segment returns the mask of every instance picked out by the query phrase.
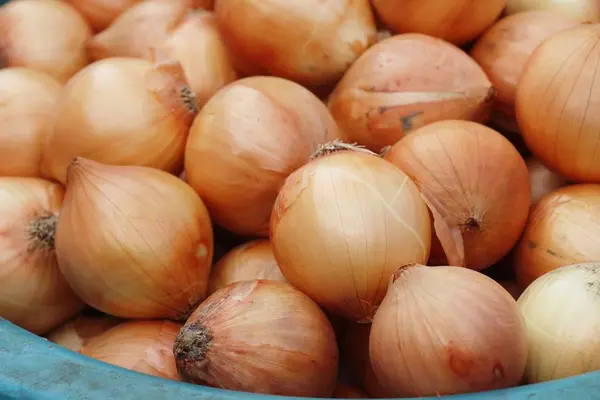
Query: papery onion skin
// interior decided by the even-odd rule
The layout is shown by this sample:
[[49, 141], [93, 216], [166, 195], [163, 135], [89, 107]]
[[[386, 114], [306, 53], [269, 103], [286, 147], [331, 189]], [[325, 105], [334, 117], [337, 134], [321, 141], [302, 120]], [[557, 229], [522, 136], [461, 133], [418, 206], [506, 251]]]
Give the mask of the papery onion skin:
[[399, 263], [426, 262], [430, 252], [431, 225], [427, 207], [415, 185], [409, 177], [391, 164], [374, 155], [356, 151], [343, 151], [316, 159], [290, 175], [281, 189], [274, 207], [271, 222], [271, 239], [276, 259], [286, 279], [330, 312], [358, 322], [369, 322], [387, 290], [387, 282]]
[[570, 29], [557, 33], [541, 44], [533, 53], [526, 66], [519, 82], [516, 99], [516, 108], [517, 116], [524, 140], [531, 152], [552, 170], [570, 180], [578, 182], [600, 182], [600, 156], [597, 147], [600, 136], [600, 119], [597, 114], [591, 112], [600, 102], [600, 80], [595, 80], [600, 54], [600, 46], [596, 45], [600, 37], [600, 24], [592, 24]]
[[0, 70], [0, 161], [0, 176], [35, 177], [40, 177], [40, 165], [45, 141], [52, 132], [52, 125], [53, 111], [60, 94], [62, 86], [54, 79], [46, 74], [25, 68], [6, 68]]
[[49, 341], [69, 349], [70, 351], [78, 352], [93, 338], [114, 327], [121, 323], [120, 319], [108, 315], [96, 316], [89, 316], [81, 314], [49, 333], [46, 337]]
[[527, 344], [523, 319], [512, 296], [503, 288], [489, 277], [475, 271], [459, 267], [429, 267], [413, 265], [400, 268], [390, 281], [390, 288], [373, 321], [370, 339], [370, 357], [375, 374], [382, 385], [396, 396], [435, 396], [483, 391], [510, 387], [518, 384], [523, 376], [527, 357]]
[[244, 69], [245, 74], [256, 75], [273, 75], [292, 80], [307, 86], [318, 86], [333, 82], [340, 78], [349, 66], [376, 40], [377, 31], [373, 15], [368, 0], [331, 0], [324, 2], [316, 0], [215, 0], [215, 10], [221, 30], [228, 45], [241, 61], [238, 67]]
[[208, 287], [208, 295], [232, 283], [248, 280], [271, 280], [288, 282], [283, 276], [275, 259], [270, 241], [265, 239], [261, 239], [248, 242], [233, 249], [228, 253], [213, 267]]
[[178, 374], [172, 349], [176, 337], [182, 325], [168, 321], [134, 321], [123, 323], [90, 340], [82, 350], [81, 354], [127, 369], [146, 374], [177, 381], [181, 380]]
[[598, 22], [600, 19], [600, 8], [597, 0], [512, 0], [506, 0], [505, 16], [523, 12], [537, 10], [542, 10], [559, 12], [563, 15], [572, 17], [584, 22]]
[[556, 12], [532, 11], [509, 16], [500, 20], [479, 38], [470, 53], [483, 69], [491, 81], [495, 89], [495, 97], [493, 106], [492, 121], [513, 132], [518, 132], [518, 128], [515, 113], [515, 99], [517, 84], [527, 61], [535, 49], [547, 38], [560, 31], [578, 26], [580, 22], [574, 19]]
[[545, 196], [567, 184], [567, 182], [564, 178], [548, 169], [542, 162], [531, 156], [526, 162], [528, 168], [531, 190], [531, 204], [534, 205], [538, 202]]
[[198, 307], [190, 317], [175, 340], [174, 352], [178, 369], [184, 380], [234, 390], [255, 393], [310, 397], [330, 397], [335, 389], [338, 370], [338, 351], [334, 332], [324, 313], [310, 298], [286, 283], [273, 281], [258, 280], [234, 283], [216, 292]]
[[141, 0], [65, 0], [81, 13], [83, 17], [87, 20], [95, 32], [101, 31], [108, 27], [117, 17], [134, 4]]
[[406, 134], [424, 125], [441, 120], [460, 119], [483, 121], [487, 120], [493, 96], [492, 84], [478, 64], [460, 49], [444, 41], [421, 34], [402, 34], [383, 40], [369, 49], [350, 67], [329, 98], [329, 107], [342, 132], [342, 139], [348, 142], [355, 142], [377, 152], [386, 146], [394, 144]]
[[402, 33], [421, 33], [440, 38], [458, 45], [462, 45], [474, 39], [493, 23], [501, 13], [505, 5], [505, 0], [472, 1], [468, 0], [372, 0], [372, 4], [381, 20], [394, 31]]
[[600, 261], [600, 249], [596, 238], [600, 237], [600, 185], [590, 184], [580, 184], [561, 188], [544, 197], [532, 208], [527, 225], [516, 251], [514, 264], [517, 281], [523, 290], [537, 278], [557, 268], [573, 264]]
[[530, 205], [530, 188], [527, 168], [523, 159], [511, 143], [499, 133], [482, 125], [468, 121], [442, 121], [421, 128], [392, 146], [385, 158], [409, 175], [416, 183], [433, 213], [435, 230], [450, 264], [454, 266], [464, 266], [476, 270], [481, 270], [490, 266], [506, 255], [518, 241], [527, 221]]
[[57, 214], [62, 207], [64, 191], [60, 185], [49, 181], [33, 178], [18, 178], [2, 177], [0, 181], [0, 316], [27, 330], [37, 334], [45, 334], [73, 316], [83, 308], [84, 304], [73, 292], [60, 272], [57, 263], [54, 245], [54, 232]]
[[88, 58], [85, 45], [91, 34], [91, 29], [87, 23], [74, 8], [65, 2], [59, 1], [37, 0], [22, 0], [9, 2], [0, 8], [0, 67], [24, 67], [48, 74], [63, 84], [78, 71], [88, 64]]
[[76, 157], [86, 157], [99, 162], [117, 165], [141, 165], [178, 173], [182, 166], [186, 140], [189, 128], [197, 111], [194, 97], [178, 68], [170, 65], [155, 66], [146, 60], [128, 58], [112, 58], [94, 63], [78, 73], [65, 87], [58, 104], [53, 132], [46, 146], [42, 163], [42, 175], [65, 183], [68, 164]]
[[112, 166], [77, 157], [70, 165], [65, 199], [57, 227], [56, 246], [60, 268], [73, 289], [91, 306], [108, 314], [129, 319], [183, 318], [205, 297], [213, 252], [213, 235], [209, 215], [201, 200], [194, 191], [177, 177], [152, 168]]
[[252, 77], [239, 80], [223, 88], [207, 102], [195, 119], [191, 128], [185, 155], [186, 180], [200, 195], [207, 205], [215, 222], [234, 233], [247, 236], [268, 236], [271, 211], [281, 185], [288, 175], [309, 161], [310, 155], [322, 144], [337, 138], [339, 134], [335, 122], [322, 102], [305, 88], [288, 80], [274, 77]]

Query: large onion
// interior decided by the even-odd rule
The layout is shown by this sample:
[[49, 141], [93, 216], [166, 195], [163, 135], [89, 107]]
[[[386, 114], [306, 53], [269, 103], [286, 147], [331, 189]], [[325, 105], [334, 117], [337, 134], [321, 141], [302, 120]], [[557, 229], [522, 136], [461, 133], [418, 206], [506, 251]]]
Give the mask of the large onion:
[[48, 334], [46, 338], [52, 342], [73, 351], [78, 352], [93, 338], [114, 327], [121, 323], [120, 319], [103, 314], [99, 316], [95, 315], [87, 315], [82, 313], [59, 327]]
[[134, 4], [141, 0], [65, 0], [69, 3], [81, 13], [89, 23], [92, 28], [96, 31], [101, 31], [109, 26], [117, 17]]
[[405, 34], [391, 37], [378, 43], [364, 53], [350, 68], [329, 98], [329, 107], [339, 126], [346, 141], [356, 142], [378, 152], [384, 147], [392, 144], [414, 129], [435, 121], [451, 119], [486, 120], [493, 93], [492, 85], [481, 68], [463, 51], [444, 41], [420, 34]]
[[542, 10], [555, 11], [567, 16], [574, 17], [583, 22], [598, 22], [600, 19], [600, 3], [596, 0], [506, 0], [505, 14], [509, 15], [512, 14], [535, 10]]

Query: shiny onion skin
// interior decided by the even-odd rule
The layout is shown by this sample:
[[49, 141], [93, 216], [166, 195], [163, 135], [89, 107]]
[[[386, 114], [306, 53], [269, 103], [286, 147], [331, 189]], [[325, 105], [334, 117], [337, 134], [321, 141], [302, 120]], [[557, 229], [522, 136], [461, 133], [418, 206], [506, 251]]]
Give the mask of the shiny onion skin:
[[66, 195], [59, 219], [56, 237], [57, 256], [60, 268], [74, 291], [91, 306], [110, 315], [130, 319], [183, 318], [205, 297], [213, 250], [213, 234], [208, 213], [201, 200], [191, 188], [177, 177], [152, 168], [105, 165], [77, 157], [69, 166]]
[[54, 0], [22, 0], [9, 2], [0, 7], [0, 67], [24, 67], [48, 74], [63, 84], [78, 71], [88, 64], [88, 57], [85, 44], [91, 35], [91, 30], [88, 24], [76, 10], [65, 2]]
[[60, 185], [45, 180], [33, 178], [18, 178], [2, 177], [0, 181], [0, 316], [27, 330], [37, 334], [45, 334], [76, 314], [84, 307], [83, 303], [73, 292], [60, 272], [55, 253], [55, 238], [56, 216], [62, 206], [64, 190]]
[[178, 173], [182, 169], [185, 145], [190, 126], [197, 111], [194, 95], [186, 84], [180, 69], [173, 65], [154, 65], [148, 61], [130, 58], [111, 58], [94, 63], [82, 70], [65, 86], [58, 104], [53, 132], [44, 151], [42, 175], [65, 183], [68, 164], [76, 157], [86, 157], [99, 162], [117, 165], [141, 165]]
[[172, 350], [175, 339], [182, 325], [168, 321], [135, 321], [131, 322], [125, 322], [101, 334], [90, 340], [81, 351], [82, 354], [110, 364], [138, 372], [163, 378], [177, 381], [181, 380], [178, 374]]
[[0, 70], [0, 176], [40, 177], [40, 166], [45, 139], [52, 133], [52, 125], [53, 111], [63, 86], [47, 74], [24, 68], [5, 68]]
[[532, 157], [525, 161], [528, 168], [531, 191], [531, 204], [534, 205], [545, 196], [557, 189], [564, 186], [568, 183], [563, 177], [551, 171], [537, 159]]
[[505, 5], [505, 0], [488, 0], [482, 1], [460, 0], [372, 0], [372, 4], [381, 20], [394, 31], [402, 33], [421, 33], [440, 38], [459, 45], [463, 45], [479, 36], [483, 31], [491, 25], [501, 13]]
[[390, 288], [373, 321], [369, 342], [371, 363], [378, 381], [396, 397], [414, 397], [437, 396], [484, 391], [510, 387], [519, 384], [523, 376], [527, 359], [527, 342], [524, 322], [514, 299], [507, 291], [489, 277], [475, 271], [459, 267], [428, 267], [420, 265], [409, 265], [398, 269], [390, 281]]
[[174, 352], [178, 369], [184, 380], [226, 389], [255, 393], [309, 397], [330, 397], [335, 389], [338, 371], [338, 351], [334, 332], [324, 313], [310, 298], [286, 283], [271, 281], [258, 280], [235, 283], [219, 290], [202, 303], [189, 318], [175, 341]]
[[338, 129], [326, 106], [314, 95], [302, 86], [285, 79], [273, 77], [252, 77], [239, 80], [223, 88], [208, 101], [194, 120], [187, 143], [185, 157], [186, 180], [200, 195], [205, 202], [215, 222], [234, 233], [247, 236], [268, 236], [271, 211], [281, 185], [288, 175], [309, 161], [310, 156], [320, 145], [338, 137]]
[[342, 77], [347, 68], [372, 44], [376, 41], [377, 31], [373, 15], [368, 0], [329, 0], [325, 2], [318, 0], [215, 0], [215, 10], [221, 30], [228, 45], [239, 60], [238, 65], [247, 75], [273, 75], [292, 80], [307, 86], [319, 86], [334, 82]]
[[93, 29], [95, 32], [101, 31], [108, 27], [117, 17], [130, 7], [140, 0], [65, 0], [70, 4], [85, 18]]
[[385, 158], [409, 175], [419, 188], [433, 213], [435, 230], [450, 265], [467, 267], [476, 270], [481, 270], [490, 266], [506, 255], [518, 241], [526, 223], [530, 206], [530, 188], [528, 172], [525, 162], [511, 143], [498, 132], [477, 123], [468, 121], [442, 121], [421, 128], [392, 146]]
[[260, 239], [251, 241], [236, 247], [229, 252], [213, 267], [210, 278], [208, 288], [208, 295], [232, 283], [248, 280], [271, 280], [288, 282], [283, 276], [275, 259], [270, 241], [266, 239]]
[[383, 40], [369, 49], [350, 67], [329, 98], [329, 107], [342, 132], [342, 139], [348, 142], [356, 142], [378, 153], [385, 146], [391, 145], [416, 128], [439, 120], [460, 119], [483, 121], [487, 119], [493, 95], [492, 84], [478, 64], [460, 49], [442, 40], [419, 34], [402, 34]]
[[480, 37], [472, 49], [470, 54], [480, 65], [490, 79], [496, 91], [492, 111], [492, 120], [500, 126], [513, 132], [519, 132], [515, 115], [515, 97], [518, 82], [526, 63], [534, 50], [547, 38], [560, 31], [575, 27], [581, 23], [575, 19], [556, 12], [533, 11], [512, 15], [502, 19], [495, 24]]
[[555, 11], [563, 15], [572, 17], [584, 22], [598, 22], [600, 19], [600, 3], [596, 0], [510, 0], [506, 0], [505, 16], [523, 12], [537, 10]]
[[387, 282], [399, 264], [414, 262], [426, 263], [430, 250], [431, 224], [427, 207], [413, 181], [404, 173], [379, 157], [359, 151], [349, 150], [319, 157], [290, 175], [281, 189], [274, 206], [271, 221], [271, 240], [275, 256], [282, 272], [288, 281], [330, 312], [358, 322], [370, 322], [387, 289]]
[[50, 341], [78, 353], [91, 339], [116, 326], [122, 322], [120, 319], [108, 315], [94, 316], [87, 316], [82, 313], [51, 332], [45, 337]]
[[570, 29], [557, 33], [544, 42], [535, 50], [526, 66], [518, 85], [516, 100], [516, 111], [523, 138], [531, 152], [553, 171], [572, 181], [593, 183], [600, 182], [600, 152], [597, 147], [600, 139], [600, 114], [592, 112], [600, 101], [600, 79], [595, 79], [600, 61], [600, 24], [592, 24]]
[[580, 184], [561, 188], [545, 196], [532, 208], [527, 225], [516, 251], [514, 264], [517, 280], [522, 289], [528, 287], [535, 279], [560, 267], [578, 263], [593, 262], [600, 262], [600, 247], [596, 241], [600, 234], [600, 185], [592, 184]]

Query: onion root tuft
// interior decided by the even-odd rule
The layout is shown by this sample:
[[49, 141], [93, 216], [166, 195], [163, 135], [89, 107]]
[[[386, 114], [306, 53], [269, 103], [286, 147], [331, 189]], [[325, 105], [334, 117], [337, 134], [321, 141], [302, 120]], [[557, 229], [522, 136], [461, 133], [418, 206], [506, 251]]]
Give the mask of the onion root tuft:
[[57, 219], [57, 214], [48, 212], [41, 215], [30, 224], [29, 229], [29, 234], [30, 242], [28, 250], [31, 254], [41, 249], [53, 251], [55, 247], [55, 235], [58, 218]]

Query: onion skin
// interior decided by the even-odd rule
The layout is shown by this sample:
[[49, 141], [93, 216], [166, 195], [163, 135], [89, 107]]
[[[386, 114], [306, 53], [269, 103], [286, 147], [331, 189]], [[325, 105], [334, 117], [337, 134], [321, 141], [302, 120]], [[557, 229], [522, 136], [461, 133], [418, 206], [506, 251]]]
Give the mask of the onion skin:
[[148, 61], [129, 58], [112, 58], [94, 63], [78, 73], [65, 87], [58, 104], [53, 132], [44, 151], [42, 170], [43, 176], [65, 183], [68, 164], [75, 158], [79, 156], [114, 165], [139, 165], [152, 167], [175, 173], [182, 169], [186, 138], [197, 109], [193, 94], [187, 86], [179, 69], [170, 65], [155, 66]]
[[176, 337], [182, 325], [167, 321], [135, 321], [123, 323], [90, 340], [82, 350], [81, 354], [127, 369], [154, 376], [177, 381], [181, 380], [178, 374], [172, 349]]
[[273, 210], [271, 222], [271, 243], [281, 271], [288, 281], [330, 312], [358, 322], [369, 322], [386, 292], [387, 282], [399, 264], [413, 262], [426, 262], [430, 252], [431, 224], [427, 207], [415, 185], [406, 174], [377, 156], [356, 151], [343, 151], [316, 159], [290, 175], [281, 189]]
[[510, 15], [523, 12], [537, 10], [542, 10], [559, 12], [563, 15], [572, 17], [584, 22], [598, 22], [600, 19], [600, 8], [597, 0], [571, 0], [567, 1], [561, 0], [506, 0], [505, 14]]
[[526, 164], [514, 146], [498, 132], [479, 124], [468, 121], [442, 121], [421, 128], [392, 146], [385, 158], [410, 176], [419, 188], [434, 215], [435, 230], [450, 264], [480, 270], [489, 267], [507, 254], [518, 241], [527, 221], [530, 205], [530, 185]]
[[213, 251], [213, 234], [208, 213], [201, 200], [194, 191], [177, 177], [152, 168], [112, 166], [77, 157], [70, 165], [66, 194], [57, 229], [56, 246], [60, 268], [72, 288], [91, 306], [103, 312], [119, 317], [132, 319], [183, 318], [205, 297]]
[[0, 70], [0, 160], [0, 176], [37, 177], [41, 175], [40, 166], [45, 139], [52, 133], [52, 112], [58, 100], [62, 86], [49, 75], [25, 68], [6, 68]]
[[288, 284], [274, 281], [256, 280], [235, 283], [219, 290], [199, 306], [190, 317], [175, 340], [174, 352], [179, 372], [185, 380], [227, 389], [255, 393], [310, 397], [330, 397], [335, 389], [338, 370], [338, 351], [334, 332], [327, 318], [316, 304], [305, 295]]
[[27, 330], [37, 334], [44, 334], [53, 329], [79, 312], [84, 305], [71, 289], [58, 269], [54, 246], [54, 230], [57, 212], [62, 208], [64, 189], [58, 184], [40, 179], [0, 177], [0, 316]]
[[319, 86], [334, 82], [341, 77], [346, 70], [368, 47], [376, 41], [377, 31], [373, 15], [368, 0], [330, 0], [326, 2], [317, 0], [215, 0], [215, 10], [221, 30], [228, 45], [236, 56], [241, 60], [238, 66], [248, 75], [274, 75], [295, 81], [306, 86]]
[[105, 29], [122, 13], [140, 0], [65, 0], [70, 4], [86, 19], [94, 31], [98, 32]]
[[567, 185], [567, 181], [562, 177], [546, 168], [537, 158], [532, 157], [527, 160], [527, 165], [529, 174], [531, 190], [531, 204], [534, 205], [538, 202], [545, 196], [563, 186]]
[[46, 336], [48, 340], [75, 352], [79, 352], [91, 339], [116, 326], [121, 323], [121, 320], [111, 316], [105, 315], [99, 316], [87, 316], [82, 314], [69, 321], [53, 331]]
[[233, 249], [228, 253], [213, 267], [208, 287], [208, 293], [209, 295], [228, 285], [239, 281], [252, 280], [271, 280], [288, 282], [283, 276], [276, 261], [271, 244], [269, 240], [262, 239], [248, 242]]
[[208, 101], [194, 120], [186, 147], [185, 160], [186, 179], [206, 203], [215, 222], [234, 233], [247, 236], [267, 236], [269, 231], [269, 220], [274, 203], [280, 188], [287, 176], [310, 160], [310, 156], [319, 146], [338, 137], [338, 130], [335, 122], [322, 102], [304, 87], [284, 79], [273, 77], [252, 77], [239, 80], [223, 88]]
[[492, 279], [475, 271], [459, 267], [429, 267], [414, 265], [399, 268], [391, 280], [389, 290], [376, 315], [372, 325], [370, 339], [370, 357], [375, 374], [382, 385], [398, 397], [440, 396], [505, 388], [519, 384], [523, 375], [527, 359], [527, 344], [523, 319], [512, 296]]
[[537, 278], [560, 267], [580, 263], [600, 261], [600, 249], [595, 239], [600, 236], [600, 185], [588, 184], [581, 184], [561, 188], [544, 197], [532, 208], [527, 225], [516, 251], [514, 264], [517, 280], [521, 288], [525, 289]]
[[492, 120], [501, 126], [513, 132], [518, 132], [518, 128], [515, 113], [515, 100], [517, 84], [527, 61], [535, 49], [546, 39], [556, 33], [579, 25], [579, 21], [556, 12], [532, 11], [509, 16], [500, 20], [479, 38], [471, 51], [471, 55], [479, 64], [490, 79], [496, 91], [493, 107]]
[[87, 23], [74, 8], [65, 2], [53, 0], [22, 0], [10, 2], [0, 7], [0, 67], [24, 67], [48, 74], [63, 84], [78, 71], [88, 64], [88, 58], [85, 45], [91, 34], [91, 29]]
[[461, 46], [474, 39], [493, 23], [501, 13], [505, 5], [505, 0], [488, 0], [483, 2], [466, 0], [372, 0], [372, 4], [381, 20], [391, 29], [401, 33], [420, 33], [443, 39]]
[[355, 142], [377, 152], [386, 146], [394, 144], [406, 134], [424, 125], [441, 120], [460, 119], [483, 121], [487, 120], [493, 96], [493, 86], [479, 65], [460, 49], [444, 41], [420, 34], [402, 34], [383, 40], [369, 49], [350, 67], [329, 98], [329, 108], [342, 132], [342, 139], [347, 142]]
[[557, 33], [537, 47], [527, 64], [519, 82], [516, 99], [516, 111], [523, 138], [533, 154], [552, 170], [570, 180], [577, 182], [600, 182], [600, 156], [597, 151], [597, 144], [600, 139], [600, 119], [596, 113], [587, 112], [600, 102], [600, 80], [595, 80], [600, 47], [596, 45], [600, 37], [600, 25], [594, 24], [570, 29]]

